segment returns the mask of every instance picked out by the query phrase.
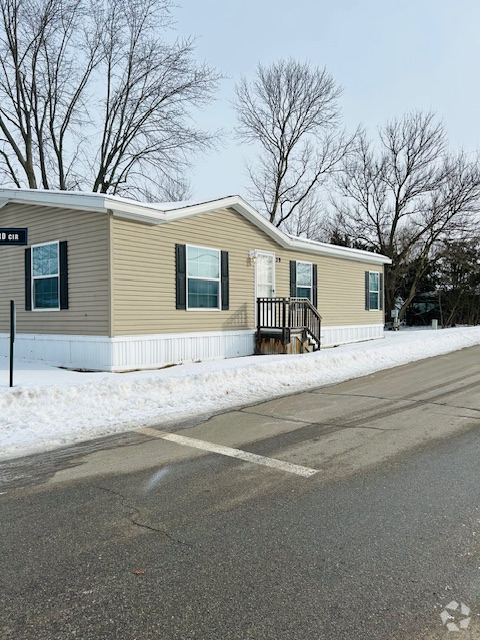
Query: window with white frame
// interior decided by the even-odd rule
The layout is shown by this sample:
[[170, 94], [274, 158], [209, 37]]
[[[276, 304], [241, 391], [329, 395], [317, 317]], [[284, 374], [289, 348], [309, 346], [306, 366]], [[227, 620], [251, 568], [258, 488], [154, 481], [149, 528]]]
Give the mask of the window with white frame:
[[187, 309], [221, 309], [220, 290], [220, 276], [221, 272], [220, 263], [220, 251], [215, 249], [187, 245], [186, 249], [187, 273]]
[[47, 309], [51, 310], [60, 309], [60, 268], [59, 241], [31, 246], [32, 297], [33, 309]]
[[370, 310], [381, 310], [380, 299], [380, 274], [377, 272], [369, 272], [368, 293], [368, 304]]
[[312, 263], [301, 262], [297, 261], [296, 266], [296, 297], [307, 298], [311, 301], [313, 300], [312, 296], [313, 284]]

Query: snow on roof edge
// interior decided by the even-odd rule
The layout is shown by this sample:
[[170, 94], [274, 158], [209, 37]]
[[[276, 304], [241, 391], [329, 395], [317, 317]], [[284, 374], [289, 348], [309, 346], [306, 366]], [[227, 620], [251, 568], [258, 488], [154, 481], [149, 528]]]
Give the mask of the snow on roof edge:
[[283, 248], [347, 259], [378, 264], [390, 264], [391, 260], [386, 256], [363, 250], [333, 245], [290, 235], [282, 231], [272, 224], [239, 195], [226, 196], [219, 199], [195, 202], [189, 201], [162, 203], [144, 203], [120, 196], [90, 192], [0, 188], [0, 208], [9, 202], [29, 203], [47, 206], [61, 206], [74, 209], [101, 212], [111, 210], [115, 216], [154, 225], [196, 215], [220, 208], [232, 208], [266, 233]]

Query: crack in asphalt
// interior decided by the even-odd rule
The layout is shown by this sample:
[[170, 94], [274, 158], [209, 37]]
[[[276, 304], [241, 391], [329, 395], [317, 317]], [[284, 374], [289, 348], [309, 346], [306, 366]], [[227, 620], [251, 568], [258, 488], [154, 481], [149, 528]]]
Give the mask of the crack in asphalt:
[[[284, 418], [280, 416], [251, 411], [244, 411], [249, 415], [256, 415], [265, 418], [271, 418], [276, 421], [293, 422], [304, 425], [307, 427], [319, 427], [323, 429], [339, 430], [340, 429], [362, 429], [384, 431], [393, 431], [398, 429], [387, 429], [365, 425], [359, 425], [355, 424], [357, 420], [352, 421], [352, 424], [348, 423], [343, 424], [337, 423], [324, 423], [306, 420], [296, 417], [290, 417]], [[303, 430], [303, 427], [298, 428]]]
[[339, 397], [366, 398], [396, 402], [402, 402], [416, 404], [422, 404], [444, 406], [448, 406], [452, 408], [470, 410], [474, 412], [480, 412], [480, 408], [472, 407], [466, 407], [462, 405], [457, 405], [453, 403], [442, 402], [438, 401], [443, 398], [464, 392], [468, 390], [477, 390], [480, 385], [480, 381], [476, 380], [468, 384], [448, 390], [457, 383], [473, 377], [469, 374], [460, 378], [448, 381], [448, 383], [438, 384], [421, 390], [422, 395], [441, 390], [440, 392], [435, 394], [430, 398], [415, 398], [418, 392], [412, 393], [397, 397], [386, 397], [372, 394], [352, 393], [336, 393], [321, 389], [311, 392], [317, 395], [322, 395]]
[[[338, 397], [353, 398], [365, 398], [395, 402], [403, 402], [410, 405], [427, 405], [443, 407], [448, 407], [454, 409], [460, 409], [480, 413], [480, 408], [463, 406], [464, 405], [458, 405], [445, 402], [439, 402], [426, 399], [411, 399], [407, 397], [403, 398], [401, 397], [395, 398], [364, 394], [341, 393], [337, 394], [331, 393], [320, 393], [317, 395], [326, 395]], [[441, 394], [445, 396], [450, 394]], [[475, 386], [478, 386], [476, 382]]]
[[120, 499], [125, 507], [132, 510], [134, 512], [130, 518], [130, 522], [136, 526], [165, 535], [169, 540], [177, 544], [193, 548], [192, 544], [174, 537], [165, 529], [158, 528], [138, 521], [142, 511], [133, 505], [127, 503], [127, 500], [125, 496], [119, 492], [100, 485], [95, 485], [96, 488], [116, 496]]
[[[428, 406], [454, 409], [466, 411], [470, 411], [475, 414], [480, 413], [480, 409], [473, 407], [468, 407], [426, 399], [417, 399], [401, 398], [395, 399], [372, 395], [362, 394], [338, 394], [325, 392], [318, 395], [328, 395], [347, 398], [351, 397], [370, 398], [381, 401], [389, 401], [395, 404], [400, 404], [401, 406], [393, 407], [391, 403], [387, 408], [365, 408], [359, 411], [353, 418], [347, 420], [342, 424], [334, 423], [330, 426], [340, 429], [349, 429], [353, 428], [362, 429], [370, 429], [382, 431], [389, 430], [379, 427], [374, 427], [364, 424], [365, 422], [382, 419], [392, 415], [402, 413], [410, 410], [414, 407], [424, 406]], [[295, 422], [303, 424], [307, 426], [315, 425], [328, 427], [328, 424], [308, 421], [295, 416], [285, 417], [259, 412], [250, 411], [244, 411], [247, 413], [267, 417], [277, 420]], [[471, 419], [477, 419], [473, 416], [458, 416], [461, 417], [467, 417]], [[450, 392], [436, 396], [450, 395]], [[468, 385], [464, 388], [468, 388], [473, 385]], [[475, 387], [479, 385], [475, 383]]]

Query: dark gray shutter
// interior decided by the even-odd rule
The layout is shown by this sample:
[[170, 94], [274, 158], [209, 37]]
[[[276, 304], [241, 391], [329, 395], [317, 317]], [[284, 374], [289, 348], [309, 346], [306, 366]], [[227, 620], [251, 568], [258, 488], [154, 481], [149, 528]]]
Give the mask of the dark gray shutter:
[[62, 241], [59, 243], [60, 257], [60, 309], [69, 309], [68, 298], [68, 264], [67, 241]]
[[382, 310], [384, 309], [384, 277], [382, 272], [380, 272], [379, 277], [379, 309]]
[[228, 252], [224, 251], [221, 251], [221, 306], [222, 310], [229, 310], [229, 259]]
[[370, 294], [369, 287], [369, 271], [365, 271], [365, 308], [366, 310], [370, 310], [370, 299], [369, 292]]
[[31, 266], [31, 248], [26, 248], [25, 251], [25, 310], [31, 311], [32, 307], [32, 299]]
[[176, 309], [185, 310], [186, 308], [186, 245], [175, 244], [176, 258]]
[[312, 264], [312, 303], [315, 308], [319, 307], [318, 306], [318, 281], [317, 266], [316, 264]]
[[290, 296], [292, 297], [296, 297], [296, 261], [290, 261]]

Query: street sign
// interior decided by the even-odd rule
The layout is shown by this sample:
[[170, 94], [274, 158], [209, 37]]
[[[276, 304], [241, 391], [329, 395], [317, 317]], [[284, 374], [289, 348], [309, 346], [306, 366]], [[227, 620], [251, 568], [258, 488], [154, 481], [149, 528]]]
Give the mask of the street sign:
[[27, 228], [0, 228], [0, 245], [27, 245]]

